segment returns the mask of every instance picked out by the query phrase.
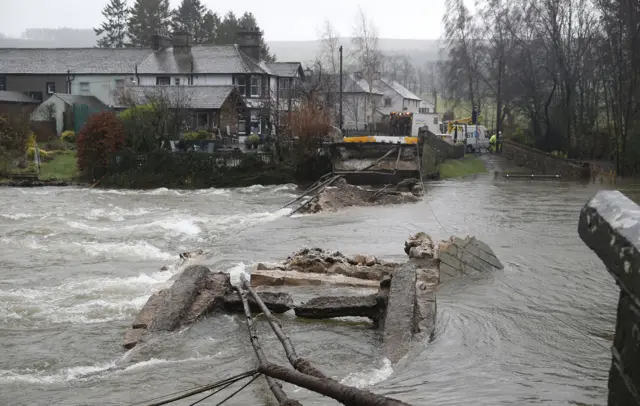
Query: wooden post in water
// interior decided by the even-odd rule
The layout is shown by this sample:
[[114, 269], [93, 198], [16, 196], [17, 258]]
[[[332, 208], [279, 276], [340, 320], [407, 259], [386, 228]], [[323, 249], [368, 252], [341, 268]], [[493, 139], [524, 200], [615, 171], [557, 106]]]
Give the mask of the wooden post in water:
[[585, 205], [580, 214], [578, 231], [581, 238], [600, 258], [621, 289], [617, 312], [616, 330], [612, 350], [612, 363], [609, 375], [609, 386], [608, 406], [640, 405], [640, 207], [624, 195], [618, 191], [601, 191]]

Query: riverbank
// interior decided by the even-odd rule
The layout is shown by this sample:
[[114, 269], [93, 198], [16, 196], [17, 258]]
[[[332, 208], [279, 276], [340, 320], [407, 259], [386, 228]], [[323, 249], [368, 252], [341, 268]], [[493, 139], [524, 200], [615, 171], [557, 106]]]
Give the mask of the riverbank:
[[9, 178], [0, 178], [0, 186], [18, 187], [41, 186], [88, 186], [89, 182], [84, 182], [79, 178], [79, 174], [77, 168], [77, 156], [75, 150], [59, 150], [49, 151], [45, 150], [51, 159], [41, 162], [40, 171], [33, 164], [23, 171], [16, 173], [16, 175], [37, 175], [37, 178], [29, 179], [23, 177]]
[[487, 172], [484, 162], [481, 157], [466, 154], [464, 158], [447, 160], [439, 165], [440, 177], [442, 179], [446, 179], [462, 177], [476, 174], [485, 173]]

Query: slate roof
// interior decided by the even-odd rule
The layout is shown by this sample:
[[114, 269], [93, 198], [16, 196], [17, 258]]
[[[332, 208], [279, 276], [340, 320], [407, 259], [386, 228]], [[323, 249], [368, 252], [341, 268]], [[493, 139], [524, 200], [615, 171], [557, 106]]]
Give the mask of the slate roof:
[[19, 92], [9, 91], [0, 91], [0, 103], [5, 103], [28, 104], [39, 104], [39, 102], [28, 96], [24, 94]]
[[138, 74], [218, 74], [241, 73], [249, 73], [274, 74], [264, 62], [258, 63], [238, 49], [238, 45], [196, 45], [191, 47], [191, 53], [185, 52], [174, 52], [174, 48], [170, 47], [162, 50], [149, 53], [143, 61], [138, 65]]
[[283, 77], [296, 77], [298, 72], [302, 65], [298, 62], [276, 62], [267, 64], [267, 66], [276, 76]]
[[381, 78], [381, 82], [385, 84], [405, 99], [415, 100], [420, 101], [422, 100], [412, 92], [399, 83], [395, 81]]
[[255, 61], [239, 49], [238, 45], [193, 45], [190, 52], [174, 52], [173, 46], [157, 51], [146, 48], [0, 48], [0, 74], [67, 74], [67, 70], [74, 74], [134, 74], [137, 65], [139, 74], [219, 74], [252, 73], [276, 75], [267, 63]]
[[86, 105], [92, 109], [101, 109], [107, 106], [94, 96], [84, 95], [73, 95], [69, 94], [55, 93], [53, 96], [57, 97], [62, 100], [69, 105], [78, 104], [82, 104]]
[[126, 88], [131, 91], [135, 100], [140, 103], [144, 103], [148, 97], [156, 92], [164, 92], [171, 99], [184, 101], [191, 109], [219, 109], [231, 93], [236, 88], [230, 86], [134, 86]]
[[152, 52], [151, 49], [131, 48], [118, 48], [114, 49], [102, 48], [5, 48], [0, 50], [0, 74], [66, 74], [68, 70], [76, 74], [130, 74], [134, 72], [136, 65]]

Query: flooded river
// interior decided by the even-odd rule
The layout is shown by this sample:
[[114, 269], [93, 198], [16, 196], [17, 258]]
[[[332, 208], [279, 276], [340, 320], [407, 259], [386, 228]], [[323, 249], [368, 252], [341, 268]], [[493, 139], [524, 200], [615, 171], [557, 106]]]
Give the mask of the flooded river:
[[[363, 324], [300, 322], [285, 314], [283, 324], [301, 354], [345, 383], [366, 387], [416, 405], [505, 405], [509, 404], [606, 405], [608, 371], [618, 289], [598, 259], [581, 241], [576, 233], [579, 210], [600, 186], [550, 181], [502, 181], [487, 175], [475, 179], [429, 183], [426, 202], [403, 206], [349, 209], [343, 212], [290, 218], [279, 207], [296, 193], [293, 186], [255, 187], [232, 190], [172, 191], [164, 189], [140, 192], [66, 188], [0, 189], [0, 243], [3, 251], [0, 257], [0, 405], [130, 405], [164, 394], [202, 385], [245, 371], [256, 365], [241, 316], [214, 316], [190, 328], [125, 353], [121, 346], [123, 333], [151, 293], [167, 285], [175, 271], [161, 272], [160, 267], [174, 263], [177, 253], [202, 247], [213, 252], [204, 263], [215, 270], [227, 270], [236, 274], [257, 261], [276, 261], [304, 246], [316, 246], [351, 254], [373, 254], [387, 260], [404, 260], [403, 243], [408, 235], [422, 230], [436, 237], [475, 235], [490, 244], [505, 265], [505, 270], [447, 282], [438, 293], [438, 321], [434, 341], [421, 344], [404, 360], [392, 367], [381, 355], [378, 335]], [[262, 379], [225, 404], [238, 405], [265, 405], [271, 397]], [[282, 351], [265, 322], [257, 320], [268, 357], [285, 363]], [[288, 394], [306, 405], [333, 405], [329, 400], [285, 385]], [[201, 404], [215, 404], [223, 397], [215, 396]], [[190, 404], [198, 397], [176, 404]]]

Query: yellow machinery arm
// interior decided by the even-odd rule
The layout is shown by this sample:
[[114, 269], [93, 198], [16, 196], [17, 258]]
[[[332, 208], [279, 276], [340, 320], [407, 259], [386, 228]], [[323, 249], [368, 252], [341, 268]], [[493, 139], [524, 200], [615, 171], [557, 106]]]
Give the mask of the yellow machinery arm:
[[468, 118], [459, 119], [455, 120], [452, 120], [448, 122], [448, 133], [452, 133], [453, 130], [453, 126], [456, 124], [471, 124], [473, 120], [472, 117], [468, 117]]

